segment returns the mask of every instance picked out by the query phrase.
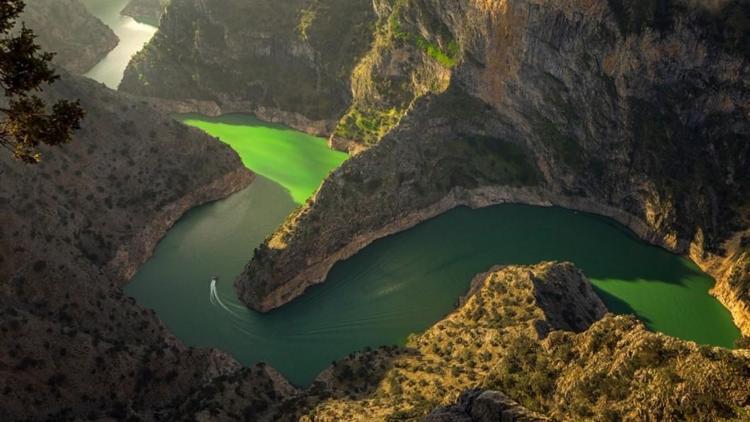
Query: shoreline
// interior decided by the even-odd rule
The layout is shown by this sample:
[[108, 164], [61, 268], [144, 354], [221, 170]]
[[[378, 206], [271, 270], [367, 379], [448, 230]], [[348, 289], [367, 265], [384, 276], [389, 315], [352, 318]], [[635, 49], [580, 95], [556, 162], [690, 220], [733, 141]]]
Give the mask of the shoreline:
[[[284, 305], [305, 292], [307, 288], [324, 282], [334, 265], [355, 255], [375, 241], [410, 229], [421, 223], [436, 217], [456, 207], [464, 206], [475, 209], [504, 204], [517, 204], [546, 207], [555, 206], [611, 219], [623, 225], [641, 240], [691, 260], [703, 271], [714, 279], [715, 283], [708, 293], [719, 301], [731, 313], [733, 322], [743, 335], [750, 335], [750, 309], [731, 292], [727, 278], [733, 263], [731, 256], [718, 256], [705, 253], [696, 242], [677, 238], [668, 233], [659, 233], [650, 228], [646, 222], [631, 214], [586, 198], [572, 197], [537, 188], [512, 188], [505, 186], [491, 186], [471, 190], [454, 189], [437, 203], [409, 214], [356, 238], [323, 260], [311, 264], [304, 270], [257, 302], [257, 311], [267, 312]], [[728, 243], [739, 242], [740, 233]]]

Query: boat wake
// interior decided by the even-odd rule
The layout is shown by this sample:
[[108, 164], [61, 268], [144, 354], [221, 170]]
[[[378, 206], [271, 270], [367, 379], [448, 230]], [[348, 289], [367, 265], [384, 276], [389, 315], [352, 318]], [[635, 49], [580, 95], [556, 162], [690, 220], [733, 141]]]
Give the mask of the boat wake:
[[241, 316], [235, 311], [229, 307], [223, 302], [219, 296], [217, 287], [216, 286], [216, 280], [212, 280], [210, 287], [210, 301], [213, 305], [217, 305], [232, 315], [236, 317], [241, 318]]

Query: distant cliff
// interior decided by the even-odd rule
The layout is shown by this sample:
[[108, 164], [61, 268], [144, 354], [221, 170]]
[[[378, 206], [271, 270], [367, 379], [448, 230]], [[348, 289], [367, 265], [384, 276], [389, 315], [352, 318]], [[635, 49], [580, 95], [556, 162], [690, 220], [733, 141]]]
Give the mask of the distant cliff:
[[330, 132], [350, 101], [348, 79], [358, 58], [366, 51], [371, 39], [374, 16], [371, 0], [293, 0], [280, 2], [268, 0], [232, 0], [216, 1], [174, 0], [169, 5], [153, 40], [132, 61], [126, 71], [120, 89], [129, 93], [172, 100], [198, 100], [215, 104], [223, 111], [239, 111], [256, 112], [262, 115], [280, 111], [287, 114], [285, 122], [310, 132], [321, 133]]
[[146, 23], [151, 25], [158, 26], [162, 15], [170, 0], [131, 0], [122, 11], [121, 14], [131, 17], [140, 22]]
[[38, 41], [45, 50], [56, 53], [55, 62], [70, 72], [76, 74], [83, 74], [89, 70], [95, 65], [111, 50], [118, 44], [118, 39], [112, 30], [94, 16], [77, 0], [32, 0], [26, 2], [26, 8], [20, 19], [28, 27], [33, 30], [38, 37]]
[[[510, 202], [563, 206], [609, 216], [632, 228], [640, 237], [691, 257], [719, 280], [714, 293], [726, 304], [745, 333], [750, 332], [747, 264], [739, 260], [748, 243], [742, 235], [750, 226], [747, 197], [750, 192], [750, 43], [750, 5], [742, 2], [719, 2], [715, 9], [692, 2], [641, 2], [640, 6], [605, 0], [487, 2], [478, 0], [455, 3], [422, 0], [395, 2], [389, 26], [392, 36], [405, 32], [412, 35], [386, 48], [378, 57], [396, 57], [417, 67], [377, 66], [367, 80], [381, 81], [383, 77], [414, 79], [410, 75], [428, 55], [450, 72], [449, 84], [415, 99], [382, 139], [335, 171], [305, 208], [301, 210], [261, 246], [237, 284], [242, 299], [255, 309], [268, 310], [292, 300], [311, 284], [322, 281], [333, 264], [352, 255], [374, 239], [403, 230], [458, 205], [479, 206]], [[423, 38], [441, 49], [424, 48]], [[379, 89], [373, 99], [389, 99]]]

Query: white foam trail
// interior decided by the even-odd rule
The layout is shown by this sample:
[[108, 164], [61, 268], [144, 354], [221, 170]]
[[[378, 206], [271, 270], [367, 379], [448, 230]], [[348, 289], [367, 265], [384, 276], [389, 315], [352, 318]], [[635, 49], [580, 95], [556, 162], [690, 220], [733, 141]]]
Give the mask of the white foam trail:
[[237, 315], [235, 311], [234, 311], [224, 304], [220, 297], [219, 298], [218, 292], [216, 286], [216, 280], [212, 280], [210, 287], [210, 300], [212, 304], [217, 304], [225, 310], [234, 316], [239, 317], [241, 315]]

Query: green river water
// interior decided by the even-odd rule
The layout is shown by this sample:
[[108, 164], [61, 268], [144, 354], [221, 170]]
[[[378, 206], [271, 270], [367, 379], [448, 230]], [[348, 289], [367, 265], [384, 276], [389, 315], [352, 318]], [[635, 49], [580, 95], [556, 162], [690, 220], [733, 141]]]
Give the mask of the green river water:
[[[310, 288], [303, 296], [267, 315], [250, 311], [238, 302], [232, 285], [256, 246], [314, 191], [324, 177], [346, 157], [327, 148], [324, 141], [276, 125], [264, 124], [249, 116], [231, 115], [215, 119], [191, 115], [178, 118], [223, 139], [240, 153], [245, 164], [260, 175], [250, 187], [226, 199], [194, 209], [181, 219], [159, 244], [152, 259], [144, 265], [125, 290], [142, 305], [154, 309], [170, 330], [188, 345], [225, 349], [245, 364], [266, 361], [300, 386], [307, 384], [332, 361], [368, 346], [402, 344], [410, 333], [419, 333], [451, 311], [474, 275], [496, 264], [532, 264], [544, 260], [565, 260], [574, 262], [593, 280], [597, 291], [613, 313], [634, 313], [653, 330], [702, 343], [730, 347], [739, 334], [728, 313], [708, 292], [714, 282], [690, 261], [638, 240], [628, 230], [610, 220], [559, 208], [504, 205], [476, 210], [458, 208], [402, 233], [377, 241], [350, 259], [335, 266], [324, 284]], [[211, 290], [209, 281], [212, 273], [221, 276], [215, 292]]]

